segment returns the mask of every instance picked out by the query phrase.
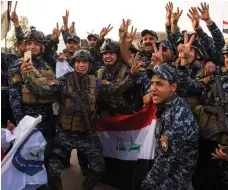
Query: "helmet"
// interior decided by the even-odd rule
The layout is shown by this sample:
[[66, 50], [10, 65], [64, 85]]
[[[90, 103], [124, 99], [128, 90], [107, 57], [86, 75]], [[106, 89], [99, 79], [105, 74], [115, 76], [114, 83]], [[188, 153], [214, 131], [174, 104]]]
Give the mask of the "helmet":
[[228, 54], [228, 43], [226, 43], [222, 51], [223, 54]]
[[106, 39], [102, 45], [101, 49], [101, 53], [109, 52], [114, 53], [115, 53], [119, 54], [120, 52], [120, 47], [118, 42], [114, 41], [112, 41], [112, 40], [108, 38], [109, 39]]
[[92, 33], [88, 35], [87, 37], [88, 41], [91, 37], [93, 37], [97, 39], [99, 38], [99, 35], [97, 34], [92, 34]]
[[81, 50], [77, 50], [74, 54], [72, 58], [72, 62], [74, 63], [76, 61], [83, 60], [87, 60], [91, 62], [92, 61], [92, 57], [90, 52], [88, 50], [80, 49]]
[[178, 74], [176, 69], [171, 66], [167, 64], [158, 64], [160, 65], [156, 65], [153, 69], [147, 69], [147, 71], [146, 71], [149, 78], [152, 78], [153, 75], [157, 75], [161, 78], [167, 80], [172, 83], [174, 82], [178, 82]]
[[35, 30], [37, 29], [33, 26], [31, 26], [29, 31], [26, 32], [24, 38], [24, 42], [30, 41], [32, 40], [37, 41], [41, 43], [43, 43], [45, 41], [45, 37], [43, 33], [41, 31]]

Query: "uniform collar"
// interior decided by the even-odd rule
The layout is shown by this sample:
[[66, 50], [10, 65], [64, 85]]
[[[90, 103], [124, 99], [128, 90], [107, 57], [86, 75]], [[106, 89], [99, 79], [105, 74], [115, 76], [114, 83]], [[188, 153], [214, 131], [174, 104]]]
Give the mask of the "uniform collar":
[[171, 99], [163, 104], [155, 106], [157, 107], [156, 115], [158, 118], [161, 117], [162, 114], [168, 109], [174, 106], [176, 102], [178, 97], [176, 93], [171, 97]]

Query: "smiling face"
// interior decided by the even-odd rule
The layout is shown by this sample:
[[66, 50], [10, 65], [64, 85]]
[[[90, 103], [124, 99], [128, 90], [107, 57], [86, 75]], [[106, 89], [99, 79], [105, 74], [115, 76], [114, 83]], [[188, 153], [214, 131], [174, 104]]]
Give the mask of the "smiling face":
[[41, 53], [41, 46], [42, 44], [41, 43], [37, 41], [31, 40], [32, 41], [27, 41], [25, 45], [26, 49], [26, 51], [31, 51], [32, 55], [37, 55]]
[[172, 97], [175, 92], [177, 87], [177, 83], [172, 83], [172, 84], [167, 80], [161, 78], [157, 75], [153, 75], [151, 81], [151, 87], [152, 99], [154, 103], [155, 104], [157, 105], [162, 104], [168, 101]]
[[76, 60], [74, 64], [75, 70], [77, 72], [84, 75], [88, 73], [89, 71], [89, 65], [90, 65], [88, 60]]
[[118, 57], [117, 53], [109, 52], [104, 52], [103, 55], [103, 60], [105, 65], [112, 65], [116, 63]]
[[142, 47], [143, 45], [143, 50], [146, 52], [152, 52], [153, 50], [153, 43], [154, 45], [157, 41], [157, 38], [148, 33], [144, 36], [143, 35]]

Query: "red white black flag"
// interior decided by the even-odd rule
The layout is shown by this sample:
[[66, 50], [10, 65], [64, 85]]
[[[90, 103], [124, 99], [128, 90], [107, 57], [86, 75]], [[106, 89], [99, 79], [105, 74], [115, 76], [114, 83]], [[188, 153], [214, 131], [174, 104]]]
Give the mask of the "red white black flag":
[[224, 33], [228, 34], [228, 21], [224, 21], [223, 19], [223, 33]]

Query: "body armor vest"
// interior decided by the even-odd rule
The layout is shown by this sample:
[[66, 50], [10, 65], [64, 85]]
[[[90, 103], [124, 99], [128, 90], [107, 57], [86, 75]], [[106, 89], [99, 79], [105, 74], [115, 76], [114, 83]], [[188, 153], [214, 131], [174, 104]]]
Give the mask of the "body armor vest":
[[[125, 99], [124, 95], [113, 96], [111, 95], [106, 95], [100, 94], [99, 97], [99, 101], [103, 101], [107, 103], [108, 104], [112, 104], [110, 105], [112, 108], [112, 105], [116, 107], [116, 106], [118, 107], [119, 106], [123, 106], [127, 104]], [[122, 83], [120, 82], [124, 81], [125, 75], [127, 71], [127, 67], [124, 63], [119, 70], [117, 78], [116, 83]], [[105, 70], [105, 67], [103, 67], [99, 69], [97, 75], [98, 80], [102, 80], [103, 74]]]
[[[22, 87], [22, 102], [26, 104], [40, 104], [53, 103], [56, 101], [56, 97], [52, 96], [54, 97], [41, 98], [37, 96], [32, 94], [24, 84]], [[47, 70], [41, 69], [43, 70], [36, 70], [34, 73], [33, 72], [31, 77], [33, 81], [34, 82], [39, 85], [42, 86], [48, 85], [50, 81], [54, 80], [55, 79], [55, 75], [53, 71], [48, 67], [50, 66], [45, 65], [47, 68]]]
[[[62, 107], [61, 116], [61, 121], [62, 127], [64, 130], [68, 130], [76, 132], [77, 131], [85, 131], [86, 129], [85, 124], [83, 120], [82, 111], [79, 106], [74, 104], [75, 102], [73, 98], [68, 97], [64, 97], [62, 103], [61, 102]], [[89, 89], [84, 89], [86, 90], [80, 98], [85, 103], [86, 109], [90, 113], [88, 117], [90, 117], [94, 115], [96, 111], [96, 98], [95, 94], [96, 86], [96, 80], [95, 76], [91, 75], [89, 75], [86, 81]], [[67, 91], [70, 95], [70, 96], [74, 97], [73, 86], [72, 82], [69, 80], [67, 80]], [[64, 112], [65, 108], [66, 109], [69, 108], [73, 110], [68, 113]]]
[[[217, 103], [217, 93], [215, 81], [214, 81], [210, 84], [210, 91], [206, 91], [205, 94], [205, 99], [207, 99], [206, 105], [198, 105], [195, 109], [195, 113], [196, 113], [200, 129], [200, 135], [205, 138], [216, 142], [224, 145], [228, 145], [228, 130], [225, 124], [224, 118], [222, 118], [220, 110], [221, 108]], [[228, 95], [226, 92], [225, 94], [227, 99]], [[226, 117], [228, 116], [223, 116]]]

